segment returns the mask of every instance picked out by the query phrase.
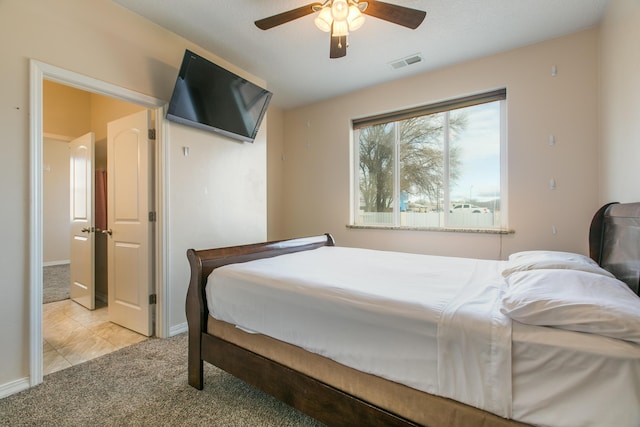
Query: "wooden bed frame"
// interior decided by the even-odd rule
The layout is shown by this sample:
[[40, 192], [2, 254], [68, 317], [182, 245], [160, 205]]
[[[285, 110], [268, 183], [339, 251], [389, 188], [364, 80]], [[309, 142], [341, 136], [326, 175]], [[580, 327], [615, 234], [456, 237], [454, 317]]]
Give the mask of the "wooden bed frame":
[[[207, 278], [214, 269], [224, 265], [244, 262], [327, 246], [335, 246], [334, 238], [329, 234], [318, 236], [206, 250], [188, 250], [187, 255], [191, 269], [191, 276], [186, 302], [186, 310], [189, 332], [188, 377], [189, 384], [198, 389], [203, 389], [203, 361], [208, 362], [218, 367], [326, 424], [333, 426], [416, 426], [426, 424], [393, 413], [262, 355], [208, 332], [208, 311], [205, 293]], [[629, 227], [636, 237], [640, 237], [640, 203], [624, 205], [609, 204], [602, 207], [593, 218], [589, 233], [590, 256], [638, 292], [638, 281], [640, 266], [640, 240], [634, 239], [634, 244], [619, 246], [620, 235], [629, 240]], [[508, 426], [524, 425], [448, 399], [432, 396], [434, 408], [426, 412], [435, 414], [432, 425], [450, 425], [453, 417], [459, 425]]]

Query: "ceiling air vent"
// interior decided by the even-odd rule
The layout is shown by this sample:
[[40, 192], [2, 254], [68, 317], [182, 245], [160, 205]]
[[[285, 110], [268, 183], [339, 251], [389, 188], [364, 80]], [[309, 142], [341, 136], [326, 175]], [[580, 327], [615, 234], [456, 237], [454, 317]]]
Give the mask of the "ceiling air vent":
[[394, 69], [397, 69], [405, 67], [409, 65], [415, 64], [419, 63], [423, 61], [423, 58], [421, 54], [415, 54], [410, 56], [394, 61], [388, 64]]

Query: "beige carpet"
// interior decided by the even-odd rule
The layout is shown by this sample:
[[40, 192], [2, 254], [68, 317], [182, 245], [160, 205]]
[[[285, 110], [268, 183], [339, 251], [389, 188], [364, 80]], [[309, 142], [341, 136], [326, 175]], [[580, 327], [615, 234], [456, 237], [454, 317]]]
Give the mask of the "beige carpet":
[[187, 338], [185, 333], [169, 339], [151, 339], [88, 362], [45, 376], [43, 384], [0, 400], [0, 426], [248, 426], [298, 426], [321, 427], [320, 423], [312, 419], [205, 362], [205, 388], [201, 392], [187, 385]]
[[70, 264], [48, 266], [43, 268], [43, 304], [59, 301], [70, 298]]

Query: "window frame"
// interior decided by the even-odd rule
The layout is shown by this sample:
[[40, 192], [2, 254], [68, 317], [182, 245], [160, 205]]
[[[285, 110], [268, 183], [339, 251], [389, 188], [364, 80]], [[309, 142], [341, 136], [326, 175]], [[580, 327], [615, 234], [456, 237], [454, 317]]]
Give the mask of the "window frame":
[[[507, 175], [507, 94], [506, 87], [494, 90], [386, 113], [369, 116], [352, 120], [351, 140], [352, 148], [352, 171], [350, 175], [351, 187], [351, 213], [348, 227], [353, 228], [395, 229], [410, 230], [474, 232], [504, 234], [514, 232], [508, 228]], [[393, 168], [394, 194], [393, 224], [384, 223], [374, 224], [363, 224], [357, 222], [360, 209], [360, 170], [359, 129], [375, 125], [399, 121], [420, 116], [441, 113], [449, 114], [449, 111], [497, 101], [500, 101], [500, 125], [500, 161], [500, 222], [493, 227], [469, 227], [450, 225], [449, 209], [444, 209], [444, 216], [443, 225], [435, 227], [422, 227], [401, 225], [400, 198], [400, 167], [399, 144], [395, 142]], [[449, 146], [448, 142], [449, 132], [445, 128], [444, 137], [444, 144], [443, 153], [445, 157], [443, 175], [449, 177]], [[449, 178], [444, 180], [444, 203], [449, 202]], [[394, 126], [397, 132], [398, 126]]]

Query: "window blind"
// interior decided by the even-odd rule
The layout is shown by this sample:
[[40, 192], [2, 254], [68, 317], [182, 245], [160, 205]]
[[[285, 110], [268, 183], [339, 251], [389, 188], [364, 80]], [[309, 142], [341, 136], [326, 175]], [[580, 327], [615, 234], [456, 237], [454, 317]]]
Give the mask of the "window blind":
[[506, 99], [506, 87], [489, 92], [467, 96], [431, 104], [390, 112], [353, 120], [353, 130], [370, 126], [388, 123], [412, 118], [466, 107]]

